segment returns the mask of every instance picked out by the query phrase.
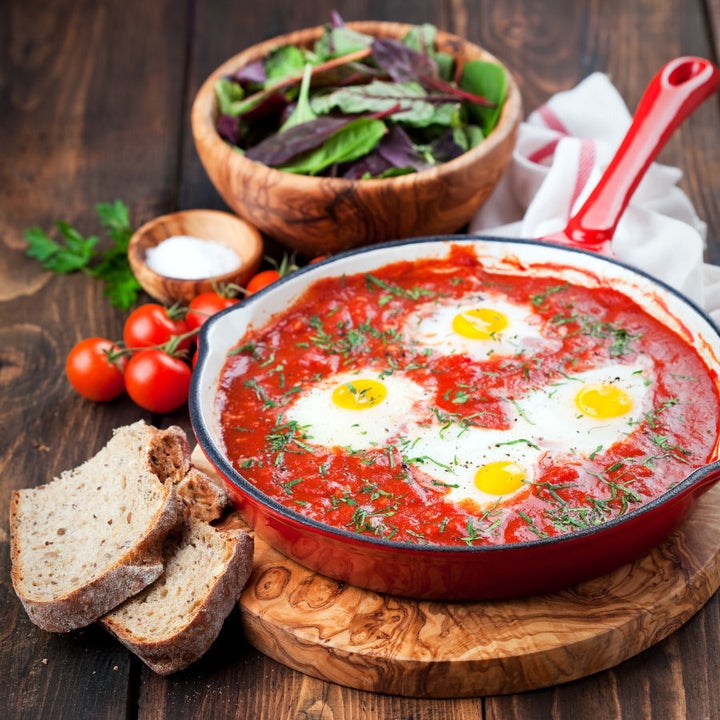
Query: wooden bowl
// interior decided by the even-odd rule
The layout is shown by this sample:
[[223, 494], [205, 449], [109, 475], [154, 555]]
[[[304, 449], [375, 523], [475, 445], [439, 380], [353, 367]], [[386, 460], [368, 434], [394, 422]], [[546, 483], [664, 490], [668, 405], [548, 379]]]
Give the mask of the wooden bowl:
[[[191, 120], [196, 149], [209, 178], [227, 204], [242, 217], [284, 245], [308, 257], [340, 251], [381, 241], [454, 232], [462, 228], [489, 196], [510, 162], [522, 113], [520, 93], [514, 80], [508, 71], [508, 95], [497, 126], [482, 143], [454, 160], [420, 172], [387, 179], [353, 180], [338, 178], [304, 176], [281, 171], [250, 160], [223, 140], [216, 131], [217, 104], [214, 89], [217, 80], [266, 55], [275, 48], [289, 44], [309, 46], [320, 36], [324, 28], [316, 27], [291, 33], [255, 45], [229, 59], [212, 73], [200, 88], [192, 107]], [[457, 36], [438, 31], [436, 43], [439, 50], [452, 53], [460, 64], [476, 59], [500, 62], [484, 49]], [[360, 22], [347, 24], [353, 29], [379, 37], [401, 38], [413, 26], [389, 22]]]
[[[261, 234], [255, 227], [232, 214], [213, 210], [188, 210], [161, 216], [149, 221], [136, 231], [129, 242], [128, 257], [132, 271], [145, 291], [155, 299], [169, 305], [180, 302], [187, 305], [196, 295], [224, 285], [235, 284], [243, 286], [258, 269], [262, 260], [263, 246]], [[240, 267], [229, 271], [202, 278], [184, 279], [160, 274], [147, 265], [147, 252], [171, 236], [190, 236], [201, 240], [218, 242], [232, 249], [241, 259]]]

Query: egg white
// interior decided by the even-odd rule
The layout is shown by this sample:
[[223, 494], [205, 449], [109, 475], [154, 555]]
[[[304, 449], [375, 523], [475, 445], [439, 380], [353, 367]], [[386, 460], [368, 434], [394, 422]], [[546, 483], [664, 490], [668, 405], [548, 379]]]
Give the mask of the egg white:
[[[520, 418], [512, 430], [501, 430], [454, 426], [442, 428], [436, 425], [420, 429], [414, 437], [406, 439], [401, 448], [405, 462], [431, 478], [435, 483], [449, 488], [444, 500], [457, 504], [468, 501], [483, 508], [496, 504], [499, 499], [511, 497], [522, 491], [538, 476], [538, 462], [544, 451], [533, 443], [526, 433], [527, 428]], [[509, 461], [520, 466], [525, 472], [524, 483], [513, 492], [501, 495], [484, 492], [475, 485], [475, 475], [483, 465], [499, 461]]]
[[[652, 370], [647, 364], [637, 362], [632, 364], [614, 363], [559, 378], [541, 389], [535, 390], [515, 402], [516, 411], [531, 425], [530, 435], [548, 449], [566, 450], [586, 457], [596, 451], [606, 450], [629, 435], [645, 412], [650, 409], [654, 376]], [[632, 406], [626, 414], [612, 418], [596, 418], [583, 414], [575, 404], [575, 395], [585, 384], [606, 383], [622, 388], [632, 399]]]
[[[541, 348], [560, 347], [560, 341], [542, 336], [539, 317], [534, 316], [531, 308], [510, 303], [498, 297], [473, 294], [449, 301], [423, 303], [409, 316], [404, 327], [404, 335], [407, 341], [414, 343], [421, 348], [426, 348], [445, 354], [465, 354], [477, 360], [485, 360], [494, 355], [515, 355]], [[456, 332], [453, 328], [453, 321], [456, 315], [480, 308], [488, 308], [502, 313], [508, 320], [508, 326], [486, 339], [470, 338]]]
[[[384, 445], [396, 435], [408, 432], [420, 415], [427, 415], [433, 392], [398, 373], [383, 375], [374, 369], [335, 374], [324, 378], [305, 391], [300, 393], [286, 412], [287, 419], [297, 422], [303, 429], [306, 442], [327, 447], [343, 447], [358, 450]], [[338, 386], [355, 381], [361, 378], [377, 379], [384, 384], [388, 394], [382, 402], [361, 410], [353, 410], [338, 406], [332, 399], [333, 392]]]

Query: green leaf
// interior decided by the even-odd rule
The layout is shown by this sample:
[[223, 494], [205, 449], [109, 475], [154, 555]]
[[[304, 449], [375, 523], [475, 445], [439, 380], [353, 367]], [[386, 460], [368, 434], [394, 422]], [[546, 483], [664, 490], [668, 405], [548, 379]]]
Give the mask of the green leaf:
[[102, 226], [105, 227], [111, 237], [122, 251], [126, 251], [133, 232], [130, 222], [128, 207], [121, 200], [116, 200], [112, 203], [100, 203], [96, 205], [96, 212]]
[[309, 97], [311, 81], [312, 65], [306, 64], [303, 71], [303, 78], [296, 106], [294, 110], [280, 129], [280, 133], [293, 126], [314, 120], [317, 116], [313, 110], [310, 103]]
[[369, 47], [372, 43], [374, 39], [372, 36], [353, 30], [345, 26], [334, 28], [326, 27], [322, 35], [315, 44], [314, 51], [320, 62], [336, 57], [344, 55]]
[[486, 107], [473, 103], [467, 103], [468, 113], [471, 119], [478, 124], [486, 137], [497, 124], [507, 92], [507, 79], [504, 69], [496, 63], [474, 60], [469, 62], [464, 66], [460, 82], [460, 87], [476, 95], [483, 96], [496, 106], [494, 107]]
[[141, 289], [141, 286], [121, 256], [116, 256], [111, 259], [107, 259], [102, 265], [102, 272], [95, 273], [104, 282], [103, 294], [108, 298], [112, 305], [121, 310], [127, 310], [134, 304]]
[[102, 253], [97, 248], [98, 240], [96, 236], [85, 238], [66, 222], [60, 221], [54, 223], [61, 236], [57, 242], [38, 227], [29, 228], [24, 232], [28, 243], [27, 255], [39, 261], [44, 269], [61, 274], [66, 274], [78, 271], [99, 279], [104, 283], [103, 293], [115, 307], [125, 311], [134, 303], [141, 288], [130, 268], [127, 253], [128, 244], [133, 232], [127, 206], [118, 199], [112, 203], [101, 203], [95, 206], [100, 223], [107, 231], [113, 243]]
[[114, 242], [104, 253], [101, 260], [89, 273], [101, 279], [105, 284], [104, 293], [110, 300], [113, 305], [124, 310], [129, 308], [134, 302], [141, 288], [130, 268], [127, 258], [127, 250], [133, 231], [130, 221], [128, 207], [122, 202], [118, 200], [112, 203], [101, 203], [96, 206], [96, 211], [101, 224], [105, 227]]
[[238, 116], [242, 110], [245, 93], [240, 84], [227, 78], [220, 78], [215, 85], [215, 93], [218, 103], [218, 108], [221, 115]]
[[437, 28], [433, 25], [429, 23], [423, 23], [425, 24], [413, 26], [405, 36], [402, 41], [405, 45], [419, 52], [425, 53], [435, 60], [438, 67], [438, 72], [441, 78], [448, 82], [452, 80], [454, 76], [455, 61], [453, 57], [450, 53], [436, 51], [436, 42]]
[[432, 124], [451, 124], [455, 115], [456, 104], [446, 103], [438, 107], [427, 100], [427, 92], [416, 82], [402, 83], [375, 81], [365, 85], [343, 87], [325, 95], [314, 98], [311, 102], [313, 111], [320, 115], [328, 114], [333, 110], [340, 110], [343, 114], [384, 113], [389, 111], [400, 105], [400, 110], [392, 115], [393, 121], [416, 127], [425, 127]]
[[476, 146], [484, 139], [484, 135], [482, 131], [477, 125], [467, 124], [453, 129], [453, 139], [465, 152]]
[[414, 25], [406, 34], [401, 41], [409, 47], [419, 52], [432, 55], [434, 52], [437, 29], [433, 24], [428, 23], [424, 23], [419, 25]]
[[331, 165], [336, 163], [349, 162], [371, 151], [385, 134], [386, 130], [385, 124], [380, 120], [366, 117], [362, 117], [353, 121], [336, 132], [317, 149], [301, 156], [280, 168], [286, 171], [301, 174], [315, 175]]
[[57, 243], [48, 236], [41, 228], [35, 226], [25, 230], [24, 235], [28, 243], [27, 255], [43, 263], [49, 259], [58, 252], [59, 247]]
[[306, 54], [303, 50], [296, 46], [289, 45], [278, 48], [270, 53], [264, 62], [265, 71], [267, 76], [265, 87], [271, 86], [287, 78], [296, 76], [302, 73], [304, 68], [308, 61]]
[[59, 221], [55, 224], [61, 235], [61, 241], [56, 241], [51, 238], [39, 228], [35, 227], [25, 230], [25, 237], [28, 243], [27, 255], [41, 262], [43, 269], [62, 274], [67, 274], [84, 268], [93, 256], [93, 250], [98, 241], [97, 237], [84, 238], [66, 223]]

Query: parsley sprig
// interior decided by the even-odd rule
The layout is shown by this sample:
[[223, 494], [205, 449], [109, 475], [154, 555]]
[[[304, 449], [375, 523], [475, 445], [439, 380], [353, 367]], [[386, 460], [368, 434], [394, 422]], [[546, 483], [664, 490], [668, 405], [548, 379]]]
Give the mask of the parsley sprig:
[[114, 203], [98, 203], [95, 208], [100, 223], [105, 229], [112, 242], [108, 248], [102, 250], [98, 249], [99, 239], [96, 235], [85, 237], [68, 223], [64, 221], [56, 221], [55, 225], [60, 237], [55, 240], [39, 227], [35, 226], [26, 230], [24, 234], [28, 244], [27, 255], [39, 261], [43, 269], [59, 274], [70, 274], [79, 271], [104, 282], [104, 294], [112, 305], [122, 310], [127, 310], [134, 304], [141, 288], [130, 267], [127, 257], [128, 244], [133, 233], [127, 206], [117, 199]]

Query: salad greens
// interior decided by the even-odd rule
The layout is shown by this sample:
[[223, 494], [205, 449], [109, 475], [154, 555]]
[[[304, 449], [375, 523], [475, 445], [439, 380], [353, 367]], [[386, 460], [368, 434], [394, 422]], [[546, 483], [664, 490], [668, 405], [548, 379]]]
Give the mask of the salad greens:
[[374, 37], [348, 28], [336, 13], [312, 48], [286, 46], [216, 82], [215, 90], [219, 111], [216, 126], [221, 137], [250, 159], [289, 172], [310, 175], [328, 175], [355, 179], [388, 177], [419, 171], [455, 158], [480, 143], [497, 124], [507, 92], [507, 81], [504, 69], [496, 63], [474, 60], [458, 68], [452, 55], [438, 51], [435, 46], [436, 28], [429, 24], [414, 26], [402, 40]]

